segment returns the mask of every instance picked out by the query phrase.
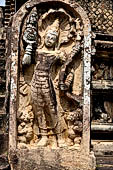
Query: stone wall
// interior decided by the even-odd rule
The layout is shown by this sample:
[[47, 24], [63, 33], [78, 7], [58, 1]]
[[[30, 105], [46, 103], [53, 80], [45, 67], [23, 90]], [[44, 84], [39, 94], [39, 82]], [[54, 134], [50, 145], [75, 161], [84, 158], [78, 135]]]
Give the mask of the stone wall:
[[92, 30], [95, 32], [103, 33], [107, 33], [109, 34], [113, 32], [113, 4], [112, 0], [83, 0], [85, 1], [81, 0], [76, 0], [76, 2], [80, 4], [84, 9], [87, 13], [89, 18], [92, 25]]
[[[71, 4], [72, 3], [75, 1], [81, 5], [87, 13], [92, 25], [92, 28], [94, 32], [107, 33], [112, 33], [113, 31], [113, 24], [112, 26], [113, 18], [113, 12], [112, 8], [113, 4], [112, 0], [83, 0], [70, 0]], [[10, 0], [6, 0], [5, 15], [5, 25], [7, 26], [11, 17], [15, 12], [16, 11], [28, 0], [18, 1]]]
[[[113, 24], [112, 26], [113, 18], [113, 12], [112, 8], [113, 4], [112, 0], [95, 0], [97, 1], [91, 0], [70, 0], [71, 2], [75, 1], [81, 5], [87, 13], [90, 20], [92, 24], [92, 27], [93, 31], [103, 33], [112, 33], [113, 31]], [[16, 1], [16, 4], [14, 0], [6, 0], [5, 15], [5, 25], [7, 26], [9, 22], [10, 17], [14, 14], [16, 10], [18, 10], [21, 6], [23, 4], [27, 1], [25, 0], [21, 1]]]
[[5, 112], [4, 105], [5, 97], [5, 93], [6, 87], [5, 89], [6, 84], [5, 86], [6, 81], [5, 70], [6, 59], [5, 54], [5, 45], [6, 35], [4, 25], [4, 9], [0, 7], [0, 169], [4, 169], [9, 167], [8, 163], [7, 154], [8, 144], [8, 140], [7, 123], [7, 116]]

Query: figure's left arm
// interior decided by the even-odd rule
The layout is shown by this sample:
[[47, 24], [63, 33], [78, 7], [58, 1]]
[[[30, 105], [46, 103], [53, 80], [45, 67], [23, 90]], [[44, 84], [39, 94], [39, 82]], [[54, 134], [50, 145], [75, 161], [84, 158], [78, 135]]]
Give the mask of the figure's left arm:
[[73, 51], [69, 57], [68, 56], [68, 60], [67, 58], [66, 60], [62, 66], [59, 74], [59, 87], [61, 91], [63, 91], [67, 90], [68, 86], [67, 88], [66, 85], [64, 81], [65, 81], [66, 72], [67, 68], [71, 62], [72, 62], [75, 57], [80, 51], [81, 49], [80, 42], [77, 42], [75, 47], [74, 47]]
[[35, 48], [37, 45], [38, 34], [37, 31], [38, 26], [37, 21], [38, 17], [37, 13], [37, 9], [36, 8], [32, 8], [34, 9], [31, 12], [30, 17], [29, 15], [28, 19], [26, 23], [26, 27], [23, 35], [23, 42], [26, 46], [24, 56], [22, 60], [22, 65], [30, 65], [31, 63], [33, 51], [37, 50]]

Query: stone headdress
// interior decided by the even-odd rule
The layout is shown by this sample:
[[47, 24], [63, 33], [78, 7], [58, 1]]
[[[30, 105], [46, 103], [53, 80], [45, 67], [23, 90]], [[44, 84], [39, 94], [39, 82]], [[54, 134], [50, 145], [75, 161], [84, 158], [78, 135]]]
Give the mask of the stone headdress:
[[52, 25], [51, 23], [51, 25], [47, 27], [45, 35], [48, 33], [53, 34], [51, 35], [56, 35], [58, 38], [59, 32], [59, 19], [56, 19], [53, 23]]
[[[74, 41], [74, 43], [76, 42], [75, 40], [79, 37], [80, 40], [80, 36], [77, 35], [80, 33], [82, 26], [81, 28], [81, 23], [70, 15], [62, 8], [61, 8], [57, 10], [51, 9], [47, 12], [45, 13], [39, 18], [38, 23], [38, 34], [40, 38], [39, 39], [39, 48], [42, 48], [44, 44], [44, 39], [46, 34], [49, 33], [54, 34], [58, 37], [57, 48], [60, 49], [60, 47], [64, 44], [71, 44], [70, 42]], [[78, 30], [78, 24], [80, 28]]]

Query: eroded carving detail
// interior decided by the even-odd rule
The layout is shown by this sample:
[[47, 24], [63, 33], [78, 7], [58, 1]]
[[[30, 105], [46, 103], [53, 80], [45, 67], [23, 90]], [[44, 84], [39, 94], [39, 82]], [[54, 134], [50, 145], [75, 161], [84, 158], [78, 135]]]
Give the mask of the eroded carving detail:
[[107, 64], [107, 66], [104, 62], [102, 63], [103, 62], [96, 64], [92, 67], [93, 76], [93, 80], [112, 80], [113, 78], [113, 70], [112, 66]]
[[29, 144], [33, 138], [33, 128], [34, 116], [32, 106], [30, 103], [31, 101], [30, 92], [30, 88], [26, 83], [22, 82], [20, 84], [20, 97], [19, 108], [17, 117], [18, 121], [18, 136], [19, 146], [23, 148], [26, 147], [26, 144]]
[[113, 106], [113, 101], [108, 98], [108, 95], [107, 97], [103, 95], [99, 96], [98, 95], [98, 99], [97, 101], [97, 96], [95, 99], [93, 105], [93, 120], [94, 122], [105, 123], [109, 123], [113, 122], [113, 108], [112, 110]]
[[[113, 113], [112, 109], [113, 103], [112, 98], [110, 97], [112, 92], [113, 86], [113, 71], [112, 60], [111, 58], [109, 59], [108, 55], [97, 54], [99, 55], [97, 57], [96, 55], [94, 60], [93, 58], [92, 73], [92, 85], [93, 89], [97, 90], [97, 94], [97, 95], [94, 95], [93, 100], [93, 111], [92, 109], [93, 115], [93, 120], [94, 122], [105, 123], [111, 123], [113, 120]], [[98, 94], [98, 89], [100, 91], [99, 93], [101, 94]], [[104, 57], [104, 58], [101, 57], [105, 56]]]
[[[83, 28], [81, 20], [77, 17], [73, 18], [70, 14], [62, 8], [56, 9], [50, 9], [46, 12], [42, 10], [43, 11], [36, 12], [38, 11], [35, 7], [31, 12], [26, 22], [26, 27], [24, 23], [21, 43], [23, 44], [21, 48], [22, 62], [20, 78], [20, 85], [18, 117], [18, 139], [20, 147], [32, 146], [41, 147], [47, 146], [52, 147], [57, 147], [72, 146], [74, 145], [79, 146], [81, 141], [82, 131], [82, 63], [81, 56], [82, 44]], [[28, 72], [32, 72], [32, 76]], [[31, 67], [34, 65], [36, 67]]]

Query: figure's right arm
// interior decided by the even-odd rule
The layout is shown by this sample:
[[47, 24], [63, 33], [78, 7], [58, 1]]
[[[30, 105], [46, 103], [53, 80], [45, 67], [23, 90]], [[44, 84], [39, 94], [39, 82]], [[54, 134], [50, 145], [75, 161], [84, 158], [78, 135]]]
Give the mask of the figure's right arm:
[[32, 50], [32, 44], [28, 44], [26, 48], [24, 56], [22, 60], [22, 65], [30, 65], [31, 64], [31, 60]]

